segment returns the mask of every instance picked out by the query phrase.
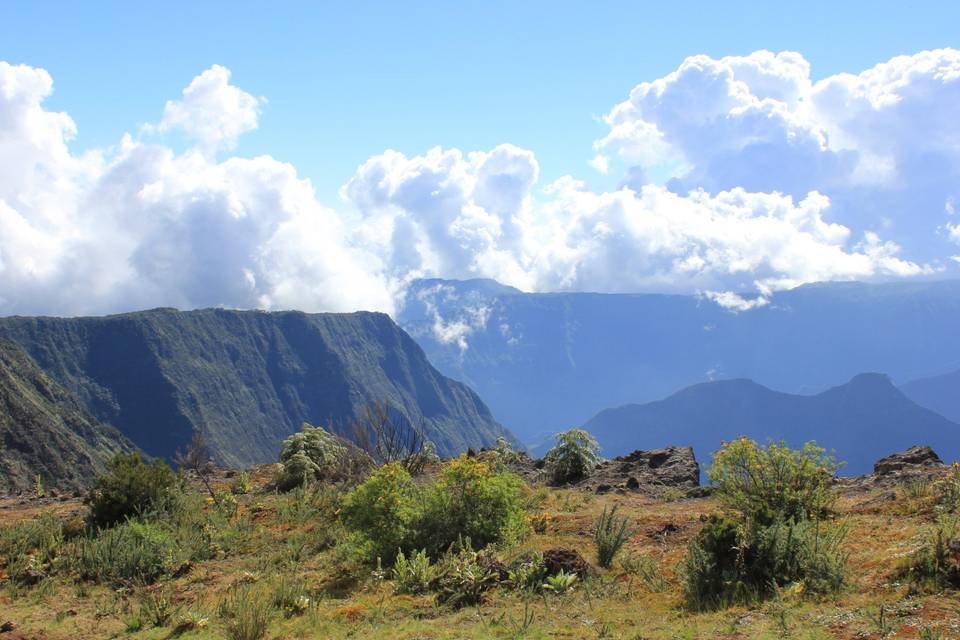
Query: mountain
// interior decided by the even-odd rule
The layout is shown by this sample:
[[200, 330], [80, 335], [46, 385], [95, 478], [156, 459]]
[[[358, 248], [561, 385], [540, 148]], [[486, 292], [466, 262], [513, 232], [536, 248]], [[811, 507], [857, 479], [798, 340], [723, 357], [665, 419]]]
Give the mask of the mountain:
[[841, 384], [861, 371], [884, 371], [897, 380], [908, 380], [955, 368], [960, 359], [960, 281], [871, 284], [853, 282], [813, 284], [773, 294], [765, 305], [735, 313], [704, 296], [651, 294], [527, 293], [487, 280], [460, 281], [426, 280], [413, 283], [397, 320], [422, 346], [439, 370], [474, 387], [501, 421], [528, 442], [540, 433], [580, 424], [605, 407], [656, 400], [685, 387], [712, 379], [748, 378], [791, 393], [811, 393]]
[[500, 434], [512, 437], [494, 419], [479, 397], [463, 384], [445, 378], [430, 365], [420, 347], [386, 315], [377, 313], [316, 314], [208, 309], [185, 312], [169, 308], [97, 318], [0, 317], [0, 335], [20, 344], [45, 372], [77, 396], [91, 415], [118, 428], [146, 453], [169, 458], [189, 441], [194, 431], [202, 431], [215, 459], [223, 464], [238, 465], [276, 461], [281, 440], [299, 429], [303, 421], [329, 426], [342, 434], [370, 401], [384, 401], [423, 428], [442, 454], [451, 455], [470, 446], [491, 445]]
[[960, 423], [960, 370], [951, 373], [919, 379], [900, 385], [900, 389], [911, 399], [918, 404], [934, 411], [955, 422]]
[[657, 402], [627, 405], [602, 411], [582, 425], [601, 442], [605, 456], [621, 455], [636, 449], [653, 449], [671, 444], [692, 446], [698, 459], [708, 461], [721, 442], [745, 435], [760, 442], [784, 440], [795, 448], [812, 439], [835, 454], [838, 459], [847, 463], [840, 473], [850, 475], [869, 474], [876, 459], [916, 444], [930, 445], [945, 461], [960, 458], [960, 425], [914, 403], [893, 385], [887, 376], [879, 374], [861, 374], [844, 384], [814, 395], [795, 395], [775, 391], [749, 380], [742, 379], [702, 383], [685, 389]]
[[108, 456], [116, 452], [133, 450], [134, 446], [114, 429], [100, 423], [86, 412], [72, 395], [42, 372], [25, 352], [12, 342], [0, 339], [0, 490], [25, 489], [33, 487], [35, 476], [39, 475], [47, 488], [79, 489], [102, 468]]

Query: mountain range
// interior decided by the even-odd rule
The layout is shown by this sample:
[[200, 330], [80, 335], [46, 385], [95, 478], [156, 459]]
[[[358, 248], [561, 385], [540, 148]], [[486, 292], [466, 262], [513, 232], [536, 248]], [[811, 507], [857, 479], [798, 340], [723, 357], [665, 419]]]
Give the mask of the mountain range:
[[349, 436], [349, 426], [370, 402], [384, 401], [422, 429], [442, 455], [453, 455], [469, 447], [491, 445], [498, 436], [513, 437], [495, 419], [479, 397], [464, 384], [448, 379], [431, 366], [421, 348], [384, 313], [319, 314], [218, 310], [183, 311], [160, 309], [112, 316], [83, 318], [0, 317], [0, 336], [19, 345], [44, 373], [75, 398], [78, 404], [98, 421], [114, 426], [146, 454], [168, 458], [188, 443], [196, 430], [203, 434], [215, 461], [236, 466], [276, 461], [281, 440], [299, 429], [305, 420]]
[[[528, 443], [547, 433], [584, 423], [605, 407], [655, 401], [691, 385], [715, 379], [746, 378], [789, 393], [814, 393], [842, 384], [861, 372], [880, 371], [901, 383], [960, 368], [960, 281], [870, 283], [844, 282], [806, 285], [761, 298], [740, 299], [739, 310], [706, 295], [559, 293], [525, 293], [490, 280], [420, 280], [411, 286], [397, 321], [418, 340], [439, 370], [474, 387], [500, 421]], [[908, 394], [922, 395], [919, 385], [908, 387]]]
[[119, 451], [131, 451], [136, 448], [115, 429], [99, 422], [84, 410], [74, 396], [39, 369], [26, 353], [12, 342], [0, 338], [0, 490], [25, 489], [32, 487], [38, 475], [43, 486], [77, 490], [102, 467], [109, 456]]
[[930, 445], [945, 460], [960, 459], [960, 425], [916, 404], [893, 385], [887, 376], [879, 374], [861, 374], [844, 384], [813, 395], [796, 395], [775, 391], [749, 380], [740, 379], [702, 383], [679, 391], [662, 400], [644, 404], [630, 404], [603, 410], [582, 425], [597, 438], [606, 456], [622, 455], [634, 450], [659, 448], [669, 444], [692, 446], [699, 460], [708, 460], [721, 443], [743, 435], [762, 442], [782, 440], [796, 448], [811, 440], [834, 452], [838, 460], [845, 462], [842, 474], [859, 475], [871, 472], [873, 463], [882, 456], [919, 444]]

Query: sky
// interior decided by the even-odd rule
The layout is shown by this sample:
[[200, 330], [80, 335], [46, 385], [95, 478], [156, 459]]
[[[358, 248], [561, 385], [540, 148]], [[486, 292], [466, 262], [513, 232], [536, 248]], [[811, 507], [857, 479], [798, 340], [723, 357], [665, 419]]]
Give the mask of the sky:
[[668, 291], [702, 294], [739, 313], [763, 305], [769, 292], [816, 280], [955, 277], [960, 255], [960, 126], [955, 115], [960, 99], [960, 5], [951, 2], [455, 3], [92, 3], [6, 2], [0, 10], [0, 131], [0, 313], [103, 313], [155, 306], [397, 310], [409, 280], [419, 277], [492, 277], [526, 290]]

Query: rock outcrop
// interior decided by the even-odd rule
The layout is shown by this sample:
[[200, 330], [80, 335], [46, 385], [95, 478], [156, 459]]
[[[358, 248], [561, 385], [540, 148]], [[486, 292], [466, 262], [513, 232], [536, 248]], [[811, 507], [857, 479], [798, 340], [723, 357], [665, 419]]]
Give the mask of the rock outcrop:
[[874, 475], [881, 476], [887, 476], [922, 472], [942, 467], [945, 465], [933, 449], [926, 445], [911, 446], [904, 451], [892, 454], [878, 460], [874, 465]]
[[601, 492], [621, 490], [656, 492], [666, 488], [672, 488], [688, 491], [698, 488], [700, 483], [700, 469], [691, 447], [671, 447], [647, 451], [637, 450], [625, 456], [618, 457], [602, 462], [589, 477], [581, 482], [579, 486]]

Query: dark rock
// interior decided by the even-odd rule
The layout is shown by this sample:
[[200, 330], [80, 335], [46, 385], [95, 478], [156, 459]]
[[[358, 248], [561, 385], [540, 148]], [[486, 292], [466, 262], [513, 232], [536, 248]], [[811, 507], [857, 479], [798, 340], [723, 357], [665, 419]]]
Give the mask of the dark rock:
[[600, 484], [596, 486], [595, 491], [596, 493], [601, 494], [607, 493], [612, 490], [612, 486], [608, 484]]
[[928, 446], [914, 446], [904, 451], [889, 455], [877, 461], [874, 465], [874, 474], [880, 476], [923, 471], [944, 466], [942, 461], [936, 453]]
[[13, 631], [19, 626], [14, 622], [9, 620], [0, 624], [0, 633], [8, 633]]
[[571, 549], [561, 548], [552, 548], [543, 552], [543, 561], [549, 575], [556, 575], [562, 571], [568, 574], [575, 574], [581, 579], [587, 578], [595, 573], [594, 569], [584, 559], [577, 551]]
[[639, 489], [640, 484], [638, 480], [634, 476], [629, 476], [626, 482], [626, 488], [634, 490]]

